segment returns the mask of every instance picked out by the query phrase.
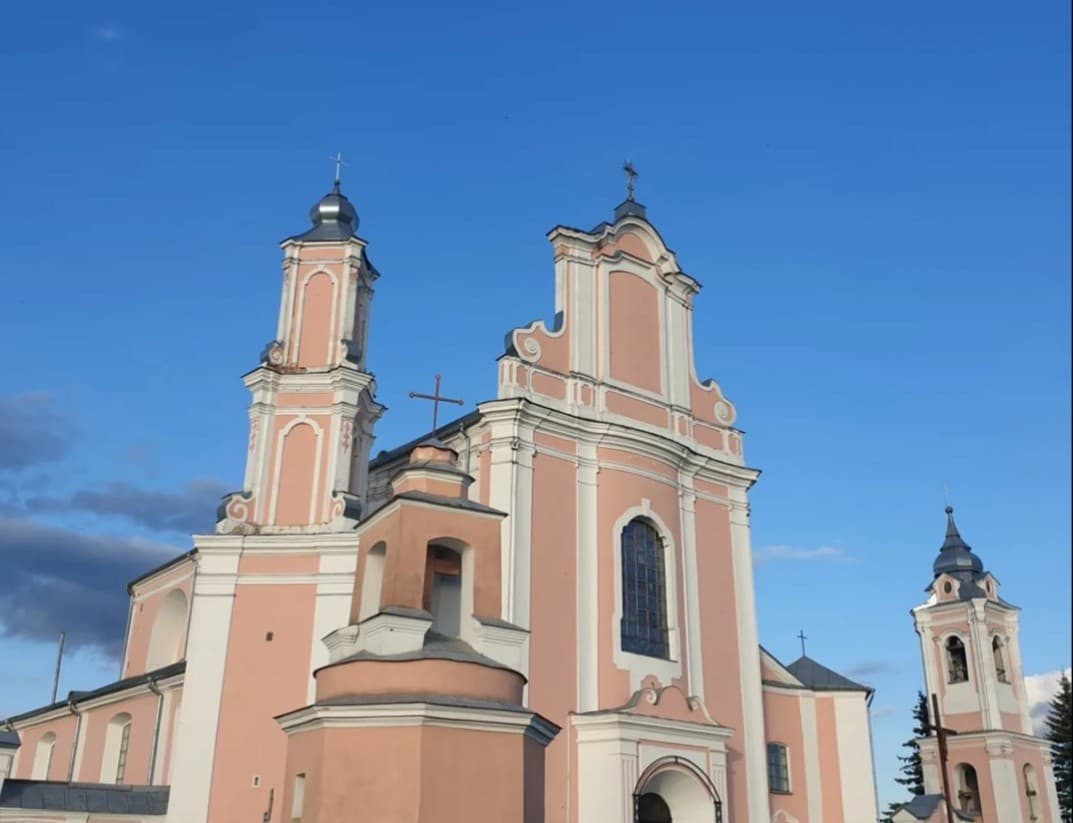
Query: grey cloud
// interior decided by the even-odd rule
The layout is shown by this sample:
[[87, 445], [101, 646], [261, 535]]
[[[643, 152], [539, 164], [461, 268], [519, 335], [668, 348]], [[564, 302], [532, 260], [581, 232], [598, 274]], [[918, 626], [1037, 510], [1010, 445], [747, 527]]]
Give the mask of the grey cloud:
[[39, 640], [54, 640], [61, 631], [67, 631], [72, 645], [94, 645], [115, 656], [121, 649], [127, 614], [126, 582], [179, 554], [181, 549], [144, 540], [82, 534], [20, 518], [0, 517], [0, 567], [3, 571], [3, 581], [0, 585], [0, 631], [6, 634]]
[[867, 677], [882, 674], [894, 673], [897, 669], [890, 664], [882, 661], [862, 661], [845, 670], [846, 677], [855, 678]]
[[100, 490], [84, 489], [62, 498], [32, 498], [26, 501], [25, 510], [32, 512], [62, 511], [75, 509], [103, 516], [119, 516], [152, 530], [188, 534], [212, 530], [215, 520], [215, 512], [220, 499], [229, 489], [218, 481], [203, 479], [193, 481], [178, 491], [145, 490], [123, 482], [110, 483]]
[[54, 407], [48, 394], [21, 394], [17, 395], [0, 395], [0, 470], [16, 471], [61, 459], [67, 455], [72, 444], [73, 436], [71, 425]]

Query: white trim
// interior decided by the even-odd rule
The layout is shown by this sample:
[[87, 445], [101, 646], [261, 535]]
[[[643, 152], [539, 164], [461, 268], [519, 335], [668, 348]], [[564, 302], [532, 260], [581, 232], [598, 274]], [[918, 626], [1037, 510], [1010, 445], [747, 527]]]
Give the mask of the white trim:
[[534, 712], [512, 711], [502, 709], [453, 706], [415, 700], [408, 703], [347, 705], [314, 705], [278, 717], [277, 722], [287, 735], [320, 729], [355, 728], [442, 727], [475, 731], [523, 735], [544, 745], [550, 743], [560, 729]]
[[[614, 608], [611, 625], [613, 658], [616, 667], [629, 673], [631, 692], [640, 689], [642, 680], [649, 675], [654, 675], [663, 686], [682, 675], [677, 587], [679, 567], [678, 553], [671, 531], [665, 522], [652, 508], [649, 500], [643, 499], [640, 505], [631, 507], [621, 514], [612, 527], [612, 539]], [[663, 545], [665, 600], [668, 642], [668, 659], [658, 658], [626, 651], [622, 649], [621, 624], [623, 617], [622, 554], [621, 539], [625, 527], [636, 518], [646, 519], [656, 528]]]
[[870, 821], [878, 819], [878, 809], [873, 772], [867, 700], [861, 693], [832, 693], [829, 699], [833, 700], [841, 788], [843, 816], [846, 821]]
[[577, 572], [576, 598], [577, 620], [577, 704], [579, 712], [592, 711], [599, 707], [599, 564], [598, 477], [597, 449], [595, 445], [583, 442], [578, 444], [576, 496], [577, 514]]
[[800, 694], [799, 702], [803, 744], [805, 788], [809, 823], [820, 823], [822, 819], [822, 782], [819, 765], [819, 745], [816, 718], [816, 698], [812, 693]]
[[679, 501], [684, 589], [683, 596], [684, 626], [687, 654], [688, 694], [704, 699], [703, 657], [702, 652], [702, 633], [700, 613], [699, 577], [696, 548], [695, 497], [692, 487], [692, 477], [685, 472], [680, 472]]

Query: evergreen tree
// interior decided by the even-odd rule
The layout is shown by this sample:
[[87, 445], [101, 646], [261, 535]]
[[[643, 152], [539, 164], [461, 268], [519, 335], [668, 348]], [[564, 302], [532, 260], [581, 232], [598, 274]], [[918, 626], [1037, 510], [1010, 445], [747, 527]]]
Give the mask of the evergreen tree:
[[1073, 710], [1071, 699], [1071, 683], [1069, 677], [1063, 673], [1060, 678], [1058, 691], [1052, 700], [1046, 722], [1046, 739], [1050, 741], [1054, 775], [1062, 820], [1068, 823], [1073, 820]]
[[[914, 725], [912, 738], [903, 743], [903, 748], [909, 749], [909, 755], [899, 755], [901, 776], [895, 778], [898, 783], [907, 787], [912, 796], [921, 795], [925, 792], [923, 776], [923, 768], [916, 739], [932, 735], [932, 727], [929, 717], [928, 700], [924, 692], [918, 692], [918, 697], [913, 710]], [[883, 817], [883, 821], [889, 821], [902, 803], [890, 804]]]

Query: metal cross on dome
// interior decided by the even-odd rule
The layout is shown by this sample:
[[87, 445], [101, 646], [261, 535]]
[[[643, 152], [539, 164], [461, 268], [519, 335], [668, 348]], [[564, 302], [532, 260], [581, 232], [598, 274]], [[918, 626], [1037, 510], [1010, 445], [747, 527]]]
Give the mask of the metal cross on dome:
[[626, 182], [627, 200], [633, 201], [634, 197], [634, 189], [635, 181], [639, 174], [635, 169], [631, 161], [627, 160], [622, 167], [626, 177]]
[[434, 390], [431, 395], [414, 392], [409, 393], [410, 399], [424, 399], [432, 401], [433, 407], [432, 430], [435, 431], [437, 427], [438, 415], [438, 407], [440, 403], [449, 403], [461, 406], [465, 401], [461, 399], [450, 398], [440, 395], [440, 386], [442, 377], [439, 373], [434, 376], [435, 382]]
[[341, 182], [341, 167], [347, 165], [343, 160], [341, 152], [337, 152], [335, 155], [329, 158], [335, 163], [334, 186], [338, 188]]

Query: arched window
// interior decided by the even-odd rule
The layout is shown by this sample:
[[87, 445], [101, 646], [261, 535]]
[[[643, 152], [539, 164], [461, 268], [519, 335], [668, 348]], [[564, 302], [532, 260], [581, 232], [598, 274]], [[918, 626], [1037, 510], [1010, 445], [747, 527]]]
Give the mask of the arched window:
[[790, 786], [788, 764], [788, 751], [785, 744], [769, 742], [767, 746], [768, 775], [769, 779], [769, 791], [777, 793], [790, 793]]
[[51, 765], [56, 739], [55, 733], [47, 731], [39, 740], [36, 746], [31, 775], [32, 780], [47, 780]]
[[1034, 768], [1029, 764], [1025, 764], [1023, 768], [1024, 783], [1024, 787], [1029, 809], [1029, 820], [1034, 821], [1040, 818], [1039, 811], [1038, 788], [1036, 780]]
[[151, 632], [146, 662], [146, 670], [151, 671], [178, 661], [183, 655], [182, 643], [185, 630], [188, 602], [185, 592], [180, 589], [174, 589], [165, 596], [156, 614]]
[[958, 790], [958, 803], [961, 811], [971, 814], [978, 814], [980, 810], [980, 799], [979, 788], [976, 770], [972, 765], [963, 763], [957, 766], [955, 772], [957, 776]]
[[948, 683], [959, 683], [968, 681], [968, 674], [966, 653], [964, 645], [960, 638], [956, 636], [950, 636], [946, 642], [946, 649], [948, 676]]
[[458, 551], [441, 545], [430, 545], [427, 550], [424, 601], [424, 608], [433, 615], [432, 630], [449, 637], [458, 637], [461, 629], [462, 595], [462, 558]]
[[123, 783], [125, 778], [125, 772], [132, 725], [132, 716], [124, 712], [116, 715], [109, 721], [106, 731], [100, 781], [104, 783]]
[[655, 528], [646, 520], [638, 517], [626, 525], [621, 534], [623, 613], [621, 627], [621, 644], [623, 651], [661, 658], [669, 658], [664, 547], [663, 542]]
[[994, 664], [998, 681], [1005, 683], [1009, 683], [1006, 667], [1002, 639], [996, 636], [993, 640], [992, 648], [993, 650]]

